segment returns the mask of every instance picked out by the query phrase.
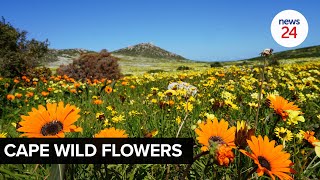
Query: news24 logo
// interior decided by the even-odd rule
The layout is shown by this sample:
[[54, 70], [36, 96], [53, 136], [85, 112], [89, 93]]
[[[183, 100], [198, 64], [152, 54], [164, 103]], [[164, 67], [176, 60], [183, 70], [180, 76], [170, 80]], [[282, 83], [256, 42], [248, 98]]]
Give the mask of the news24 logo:
[[306, 38], [308, 34], [308, 23], [306, 19], [300, 12], [293, 10], [284, 10], [277, 14], [274, 18], [271, 24], [271, 32], [274, 40], [280, 45], [286, 47], [294, 47], [300, 45]]

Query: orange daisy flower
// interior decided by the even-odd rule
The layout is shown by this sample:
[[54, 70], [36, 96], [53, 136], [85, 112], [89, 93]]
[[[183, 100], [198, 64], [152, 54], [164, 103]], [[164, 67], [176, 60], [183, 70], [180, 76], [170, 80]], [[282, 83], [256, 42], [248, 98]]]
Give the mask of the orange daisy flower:
[[21, 93], [15, 93], [15, 98], [16, 96], [19, 100], [22, 96], [22, 94]]
[[289, 180], [293, 179], [288, 173], [293, 173], [295, 172], [290, 166], [294, 165], [290, 159], [290, 154], [283, 151], [282, 152], [283, 146], [281, 145], [275, 146], [275, 140], [269, 141], [269, 137], [265, 136], [264, 139], [259, 134], [259, 137], [251, 136], [251, 140], [247, 140], [249, 146], [252, 152], [253, 153], [250, 153], [244, 150], [240, 150], [242, 153], [254, 160], [254, 163], [258, 166], [256, 171], [260, 177], [264, 174], [270, 175], [269, 176], [274, 180], [276, 175], [280, 180], [285, 179]]
[[103, 101], [99, 99], [97, 99], [93, 101], [93, 104], [99, 105], [103, 103]]
[[128, 133], [127, 135], [125, 131], [126, 130], [116, 129], [113, 127], [111, 128], [106, 128], [102, 130], [98, 133], [93, 136], [96, 138], [126, 138], [128, 137]]
[[203, 151], [208, 151], [210, 148], [213, 142], [216, 143], [221, 144], [219, 145], [225, 144], [233, 148], [235, 148], [236, 147], [234, 142], [235, 140], [235, 135], [236, 127], [232, 127], [228, 129], [228, 122], [223, 119], [219, 122], [218, 121], [215, 117], [213, 121], [209, 120], [205, 123], [205, 122], [200, 123], [198, 128], [195, 129], [196, 134], [198, 135], [197, 139], [199, 143], [203, 145], [201, 149]]
[[304, 139], [308, 141], [310, 144], [314, 146], [313, 143], [318, 142], [320, 142], [320, 140], [319, 140], [315, 137], [314, 136], [315, 132], [311, 131], [306, 131], [304, 134]]
[[70, 92], [73, 93], [77, 93], [77, 90], [75, 89], [70, 89]]
[[218, 149], [217, 154], [216, 152], [216, 157], [217, 161], [220, 166], [228, 166], [230, 162], [233, 162], [235, 156], [233, 152], [232, 153], [232, 148], [228, 146], [225, 144], [221, 145]]
[[297, 107], [299, 106], [294, 105], [294, 102], [290, 102], [290, 104], [287, 100], [280, 96], [276, 96], [274, 97], [269, 98], [270, 102], [270, 107], [274, 109], [275, 113], [281, 116], [283, 120], [287, 120], [286, 119], [288, 116], [288, 112], [287, 114], [286, 110], [290, 110], [297, 111], [301, 109]]
[[42, 90], [41, 95], [45, 97], [49, 95], [49, 92], [43, 91]]
[[28, 98], [35, 96], [34, 95], [34, 93], [32, 92], [27, 92], [25, 96]]
[[32, 138], [59, 138], [57, 137], [63, 138], [65, 132], [81, 132], [83, 129], [72, 124], [77, 121], [77, 119], [81, 116], [77, 113], [81, 112], [79, 108], [78, 110], [75, 106], [68, 104], [64, 107], [64, 103], [62, 102], [57, 103], [52, 103], [54, 104], [48, 103], [45, 107], [41, 105], [38, 106], [38, 109], [32, 107], [32, 111], [28, 113], [30, 115], [28, 116], [21, 115], [22, 121], [18, 123], [22, 126], [16, 130], [20, 132], [25, 132], [20, 136], [26, 136]]
[[109, 86], [106, 86], [105, 88], [105, 92], [109, 94], [111, 93], [113, 89]]
[[128, 85], [128, 82], [127, 81], [123, 81], [120, 83], [124, 86]]
[[11, 94], [9, 94], [6, 96], [7, 100], [10, 100], [11, 101], [15, 99], [15, 96]]

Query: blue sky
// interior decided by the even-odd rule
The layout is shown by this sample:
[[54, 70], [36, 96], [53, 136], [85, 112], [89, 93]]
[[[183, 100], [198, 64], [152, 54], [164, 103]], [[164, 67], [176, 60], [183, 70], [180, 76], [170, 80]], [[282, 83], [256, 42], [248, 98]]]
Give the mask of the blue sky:
[[288, 9], [297, 10], [305, 16], [309, 25], [309, 31], [307, 39], [300, 45], [294, 48], [310, 46], [320, 44], [320, 21], [319, 0], [275, 0], [263, 1], [251, 0], [243, 1], [235, 0], [231, 1], [193, 0], [91, 0], [64, 1], [60, 0], [48, 1], [32, 0], [28, 1], [22, 0], [9, 0], [0, 4], [0, 16], [2, 16], [14, 26], [29, 32], [29, 37], [41, 40], [49, 39], [50, 47], [59, 49], [70, 48], [83, 48], [98, 51], [105, 48], [110, 51], [143, 42], [151, 42], [158, 46], [193, 60], [229, 60], [256, 57], [262, 49], [272, 47], [276, 52], [290, 49], [279, 45], [273, 40], [270, 30], [270, 25], [273, 18], [278, 12]]

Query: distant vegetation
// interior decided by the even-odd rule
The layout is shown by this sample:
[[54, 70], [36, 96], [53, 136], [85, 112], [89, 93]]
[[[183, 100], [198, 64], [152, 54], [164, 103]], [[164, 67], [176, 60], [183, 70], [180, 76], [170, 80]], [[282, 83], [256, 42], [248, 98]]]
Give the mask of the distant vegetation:
[[223, 66], [221, 62], [213, 62], [215, 63], [211, 63], [210, 65], [211, 69], [213, 67], [222, 67]]
[[115, 54], [129, 56], [137, 56], [153, 58], [173, 59], [176, 60], [185, 60], [187, 59], [183, 57], [174, 53], [167, 51], [150, 43], [142, 43], [135, 45], [120, 49], [112, 52], [112, 54]]
[[166, 72], [164, 70], [160, 69], [155, 69], [147, 71], [147, 73], [151, 73], [149, 74], [153, 73], [157, 73]]
[[86, 53], [92, 53], [96, 51], [93, 51], [84, 49], [76, 48], [74, 49], [49, 49], [48, 54], [46, 56], [46, 62], [54, 62], [58, 60], [60, 56], [61, 57], [68, 58], [72, 58], [79, 57], [81, 54]]
[[[271, 59], [274, 58], [278, 59], [276, 60], [285, 59], [303, 58], [311, 58], [320, 57], [320, 46], [310, 46], [312, 47], [308, 47], [291, 50], [279, 52], [273, 54]], [[247, 59], [249, 61], [260, 60], [264, 57], [257, 57], [253, 58]]]
[[179, 70], [190, 70], [193, 69], [187, 66], [180, 66], [176, 69]]

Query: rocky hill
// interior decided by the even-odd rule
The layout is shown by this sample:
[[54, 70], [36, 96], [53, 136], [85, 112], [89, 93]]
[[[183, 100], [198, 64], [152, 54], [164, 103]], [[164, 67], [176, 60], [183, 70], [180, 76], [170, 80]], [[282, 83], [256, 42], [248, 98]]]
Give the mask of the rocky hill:
[[154, 45], [150, 43], [142, 43], [135, 45], [124, 48], [111, 52], [112, 54], [117, 55], [139, 57], [153, 58], [177, 60], [185, 60], [187, 59], [183, 57], [174, 53], [168, 51]]

